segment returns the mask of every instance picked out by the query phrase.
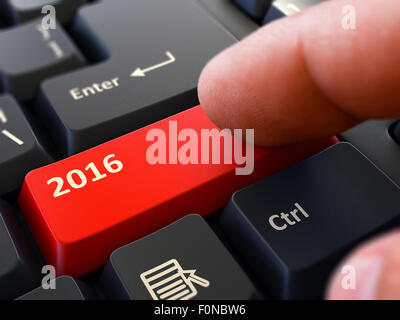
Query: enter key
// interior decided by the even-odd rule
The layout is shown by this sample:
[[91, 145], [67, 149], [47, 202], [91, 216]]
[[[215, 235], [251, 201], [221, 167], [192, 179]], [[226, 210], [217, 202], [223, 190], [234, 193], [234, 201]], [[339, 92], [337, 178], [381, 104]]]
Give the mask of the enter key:
[[210, 59], [224, 49], [234, 43], [235, 39], [201, 8], [192, 1], [170, 0], [139, 0], [135, 1], [123, 0], [97, 2], [81, 9], [72, 27], [72, 31], [78, 39], [82, 37], [81, 46], [95, 47], [92, 58], [101, 62], [89, 68], [48, 80], [42, 86], [43, 100], [38, 105], [40, 114], [47, 124], [62, 154], [71, 155], [77, 153], [190, 108], [198, 105], [197, 90], [197, 82], [203, 68]]

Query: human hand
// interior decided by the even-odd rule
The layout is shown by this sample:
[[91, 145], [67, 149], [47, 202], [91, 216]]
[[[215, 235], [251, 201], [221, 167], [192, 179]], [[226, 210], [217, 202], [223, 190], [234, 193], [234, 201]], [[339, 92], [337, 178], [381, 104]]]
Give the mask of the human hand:
[[[205, 68], [199, 80], [199, 98], [202, 106], [211, 119], [221, 128], [240, 129], [255, 128], [255, 143], [271, 147], [292, 144], [308, 140], [312, 140], [337, 134], [365, 120], [400, 117], [400, 43], [399, 39], [400, 21], [400, 0], [332, 0], [293, 16], [269, 24], [214, 58]], [[348, 291], [341, 288], [341, 273], [334, 274], [326, 296], [331, 299], [400, 299], [400, 233], [393, 233], [368, 243], [347, 259], [359, 268], [357, 289]], [[342, 9], [346, 4], [356, 7], [357, 24], [355, 30], [344, 30], [341, 25]]]

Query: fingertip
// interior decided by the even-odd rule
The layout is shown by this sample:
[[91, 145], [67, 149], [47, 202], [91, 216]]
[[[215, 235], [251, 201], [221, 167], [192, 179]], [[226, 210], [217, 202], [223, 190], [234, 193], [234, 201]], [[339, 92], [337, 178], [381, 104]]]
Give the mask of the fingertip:
[[[201, 75], [198, 88], [199, 100], [205, 112], [218, 127], [232, 129], [255, 129], [255, 144], [272, 147], [289, 145], [328, 137], [341, 133], [367, 119], [396, 117], [400, 115], [398, 106], [400, 97], [397, 88], [399, 79], [398, 54], [400, 47], [394, 40], [397, 36], [399, 0], [390, 0], [383, 8], [379, 0], [349, 0], [358, 9], [357, 19], [359, 27], [353, 32], [343, 29], [341, 23], [341, 7], [348, 3], [344, 0], [325, 2], [301, 13], [268, 24], [218, 55], [208, 63]], [[379, 28], [373, 28], [367, 23], [376, 17], [379, 21]], [[378, 16], [375, 13], [377, 6], [382, 9]]]
[[[387, 254], [391, 247], [395, 247], [395, 243], [400, 242], [400, 232], [396, 231], [383, 235], [364, 244], [356, 249], [337, 267], [328, 283], [326, 291], [326, 299], [331, 300], [364, 300], [381, 299], [386, 295], [385, 288], [382, 292], [382, 284], [388, 273], [384, 271], [388, 268], [388, 261]], [[400, 296], [400, 291], [397, 292]]]
[[214, 101], [213, 96], [214, 94], [212, 86], [209, 84], [213, 83], [212, 78], [213, 71], [214, 69], [213, 64], [214, 58], [208, 62], [206, 66], [203, 69], [200, 75], [198, 83], [198, 96], [201, 106], [204, 111], [213, 122], [215, 122], [214, 115], [215, 110], [212, 102]]

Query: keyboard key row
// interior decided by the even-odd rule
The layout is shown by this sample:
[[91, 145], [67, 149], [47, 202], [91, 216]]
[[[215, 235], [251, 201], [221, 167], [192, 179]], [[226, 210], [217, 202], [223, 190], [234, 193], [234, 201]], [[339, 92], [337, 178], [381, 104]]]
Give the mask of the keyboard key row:
[[221, 223], [229, 239], [247, 262], [248, 267], [255, 273], [266, 289], [270, 290], [276, 298], [295, 299], [321, 298], [330, 273], [348, 251], [361, 241], [379, 232], [398, 225], [400, 221], [400, 189], [355, 148], [346, 143], [339, 143], [323, 152], [261, 182], [235, 193], [222, 215]]
[[[319, 151], [338, 140], [331, 139], [290, 148], [272, 149], [255, 148], [254, 157], [250, 156], [246, 165], [254, 166], [254, 172], [249, 175], [236, 175], [236, 170], [239, 166], [235, 154], [247, 148], [242, 142], [216, 128], [199, 106], [64, 160], [30, 172], [27, 176], [21, 192], [19, 202], [26, 219], [47, 262], [57, 267], [57, 273], [79, 276], [103, 265], [112, 251], [120, 246], [146, 235], [189, 213], [206, 215], [224, 206], [233, 192], [243, 187], [281, 170]], [[210, 153], [201, 154], [211, 147], [209, 135], [197, 139], [189, 149], [185, 140], [192, 136], [202, 137], [205, 131], [227, 142], [216, 145], [211, 160]], [[230, 164], [221, 164], [225, 157], [213, 160], [217, 153], [231, 158]], [[177, 152], [181, 160], [177, 161]], [[230, 145], [234, 147], [225, 150]]]
[[180, 220], [150, 235], [114, 251], [103, 273], [101, 280], [102, 286], [109, 297], [114, 299], [155, 300], [214, 300], [218, 299], [235, 300], [244, 300], [255, 299], [260, 297], [253, 285], [204, 220], [198, 215], [188, 215]]
[[[188, 215], [164, 228], [141, 239], [117, 249], [112, 253], [97, 285], [107, 299], [152, 300], [185, 300], [200, 299], [214, 300], [219, 299], [241, 300], [258, 299], [262, 297], [247, 276], [201, 216], [192, 214]], [[61, 276], [53, 279], [49, 277], [43, 278], [41, 286], [21, 296], [16, 300], [91, 300], [99, 298], [92, 286], [80, 280], [67, 276]]]
[[[236, 41], [206, 13], [192, 3], [174, 4], [174, 0], [159, 2], [155, 0], [133, 2], [124, 0], [118, 0], [118, 5], [110, 2], [101, 2], [81, 8], [72, 28], [77, 39], [84, 37], [86, 42], [97, 48], [98, 60], [109, 58], [107, 62], [86, 69], [45, 81], [37, 105], [37, 114], [47, 127], [49, 132], [60, 152], [64, 155], [71, 155], [84, 150], [193, 106], [197, 104], [197, 80], [202, 68], [210, 58]], [[0, 42], [7, 42], [10, 49], [0, 54], [0, 66], [3, 82], [1, 90], [11, 93], [22, 101], [34, 98], [41, 81], [54, 75], [84, 66], [84, 59], [61, 27], [47, 31], [42, 29], [40, 25], [41, 20], [37, 19], [29, 23], [0, 33]], [[145, 19], [146, 15], [154, 14], [153, 8], [155, 4], [163, 6], [157, 13], [158, 19]], [[135, 44], [142, 41], [142, 45], [126, 46], [126, 39], [135, 39]], [[30, 35], [29, 50], [26, 50], [27, 44], [21, 38]], [[111, 21], [117, 16], [119, 23], [114, 25]], [[146, 29], [146, 39], [141, 35]], [[231, 9], [241, 13], [230, 4]], [[164, 25], [161, 30], [156, 25]], [[178, 79], [171, 83], [170, 78]], [[107, 18], [111, 23], [104, 23]], [[15, 52], [21, 52], [16, 57]]]
[[[89, 165], [95, 177], [94, 183], [102, 181], [103, 186], [83, 192], [84, 200], [71, 196], [79, 192], [81, 174], [76, 170], [70, 175], [71, 191], [60, 190], [56, 198], [68, 200], [57, 203], [43, 197], [43, 183], [48, 177], [47, 171], [54, 165], [36, 170], [35, 177], [28, 176], [20, 201], [26, 217], [48, 262], [56, 265], [58, 273], [81, 275], [105, 263], [111, 251], [135, 239], [139, 240], [115, 250], [103, 272], [100, 284], [108, 298], [139, 299], [245, 299], [261, 297], [253, 285], [218, 241], [205, 222], [197, 215], [188, 216], [152, 234], [151, 233], [193, 211], [205, 215], [226, 204], [229, 194], [245, 182], [220, 174], [221, 166], [210, 165], [200, 170], [197, 164], [192, 170], [202, 171], [202, 177], [179, 165], [170, 172], [171, 165], [155, 170], [155, 166], [140, 164], [136, 156], [135, 162], [114, 160], [109, 163], [112, 172], [122, 174], [125, 164], [129, 164], [144, 176], [130, 174], [109, 184], [107, 175]], [[336, 265], [355, 245], [377, 233], [398, 225], [400, 220], [399, 203], [400, 190], [389, 178], [356, 149], [347, 143], [339, 143], [314, 156], [249, 187], [236, 192], [220, 217], [220, 225], [230, 243], [239, 254], [240, 259], [273, 298], [320, 298], [330, 273]], [[274, 159], [287, 159], [288, 152], [257, 149], [255, 157], [256, 167], [269, 168], [269, 172], [257, 173], [257, 180], [278, 170]], [[200, 120], [202, 128], [211, 127], [204, 123], [199, 109], [194, 108], [166, 120], [175, 119], [184, 128], [191, 127]], [[119, 141], [121, 146], [138, 145], [141, 139], [128, 141], [128, 137], [141, 133], [142, 139], [148, 130], [156, 128], [166, 129], [162, 122], [120, 138], [94, 149], [98, 152], [106, 146]], [[195, 185], [180, 187], [188, 181], [203, 184], [205, 190], [197, 191]], [[89, 155], [91, 150], [61, 162], [57, 172], [67, 161], [85, 154]], [[233, 278], [239, 290], [228, 290], [226, 286], [231, 285]], [[127, 159], [118, 146], [114, 144], [114, 152]], [[197, 120], [190, 123], [185, 118], [185, 114]], [[292, 147], [291, 156], [300, 157]], [[215, 182], [216, 176], [222, 177], [221, 184]], [[91, 261], [82, 270], [82, 261]], [[214, 205], [221, 197], [226, 200]], [[94, 260], [102, 256], [102, 263]], [[58, 238], [50, 238], [50, 232]], [[227, 169], [233, 170], [234, 164]]]
[[[261, 298], [258, 292], [242, 270], [205, 221], [198, 215], [189, 215], [160, 230], [141, 239], [117, 249], [111, 255], [109, 261], [102, 273], [98, 286], [108, 299], [154, 300], [235, 299], [245, 300]], [[88, 284], [68, 276], [61, 276], [54, 279], [47, 278], [42, 281], [46, 287], [41, 286], [21, 296], [16, 300], [90, 300], [98, 298], [95, 292]], [[232, 291], [232, 283], [236, 284]]]
[[118, 0], [100, 2], [81, 8], [72, 27], [73, 31], [76, 35], [85, 34], [85, 42], [95, 47], [101, 58], [108, 57], [107, 61], [85, 69], [45, 81], [42, 87], [42, 98], [38, 104], [39, 115], [44, 119], [61, 152], [65, 155], [71, 155], [102, 143], [198, 104], [197, 91], [197, 81], [203, 67], [214, 55], [235, 42], [234, 38], [203, 10], [190, 1], [172, 0], [161, 1], [157, 0]]
[[[218, 220], [224, 236], [236, 250], [238, 257], [261, 285], [273, 298], [294, 299], [321, 298], [328, 278], [333, 269], [354, 246], [377, 233], [398, 225], [400, 221], [400, 189], [355, 148], [347, 143], [338, 143], [322, 152], [264, 180], [235, 193]], [[204, 220], [198, 215], [189, 215], [152, 234], [148, 225], [136, 224], [127, 228], [132, 233], [139, 232], [135, 229], [146, 228], [145, 237], [117, 249], [112, 253], [100, 279], [100, 286], [108, 298], [119, 299], [187, 300], [192, 299], [254, 299], [263, 297], [218, 239]], [[175, 213], [179, 211], [182, 203], [189, 210], [202, 212], [181, 199], [174, 206]], [[68, 251], [70, 260], [77, 261], [70, 248], [62, 244], [62, 250]], [[86, 246], [85, 259], [92, 259], [93, 247]], [[99, 217], [106, 215], [90, 203], [86, 210], [95, 210]], [[212, 190], [201, 198], [204, 203], [216, 191]], [[104, 249], [103, 239], [97, 238], [97, 247]], [[63, 222], [67, 221], [64, 214], [57, 217]], [[150, 216], [156, 224], [160, 217]], [[153, 231], [159, 229], [164, 225], [156, 225]], [[172, 212], [165, 208], [163, 215]], [[147, 210], [144, 215], [155, 213]], [[190, 200], [196, 202], [196, 194]], [[181, 215], [174, 215], [173, 221]], [[134, 201], [130, 204], [134, 211]], [[47, 215], [44, 219], [51, 223]], [[124, 199], [123, 193], [119, 199]]]

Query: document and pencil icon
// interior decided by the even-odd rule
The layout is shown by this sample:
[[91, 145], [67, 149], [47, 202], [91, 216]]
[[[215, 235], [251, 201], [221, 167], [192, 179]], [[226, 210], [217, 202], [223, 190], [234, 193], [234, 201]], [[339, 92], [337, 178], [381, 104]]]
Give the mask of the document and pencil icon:
[[210, 285], [209, 281], [200, 277], [195, 274], [196, 270], [183, 270], [183, 269], [176, 259], [172, 259], [143, 273], [139, 276], [153, 299], [154, 300], [188, 300], [196, 296], [198, 292], [194, 285], [194, 283], [203, 287], [207, 287]]

